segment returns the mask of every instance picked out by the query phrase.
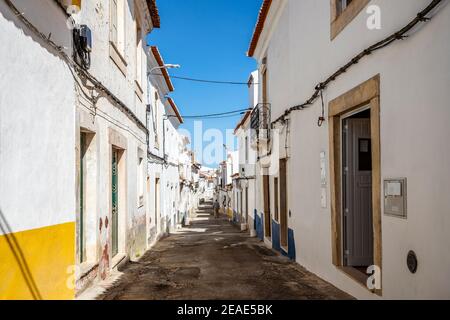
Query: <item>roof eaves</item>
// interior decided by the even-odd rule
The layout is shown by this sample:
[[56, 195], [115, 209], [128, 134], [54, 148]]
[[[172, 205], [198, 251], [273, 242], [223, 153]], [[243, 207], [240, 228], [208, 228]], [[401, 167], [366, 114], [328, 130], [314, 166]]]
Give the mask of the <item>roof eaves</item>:
[[255, 28], [253, 34], [247, 55], [250, 57], [253, 57], [257, 46], [267, 18], [272, 2], [272, 0], [263, 0], [263, 1], [259, 14]]
[[156, 2], [156, 0], [147, 0], [147, 5], [149, 10], [152, 23], [153, 27], [155, 28], [159, 28], [161, 27], [160, 23], [160, 19], [159, 12]]
[[[157, 62], [160, 67], [163, 67], [165, 66], [165, 64], [161, 55], [159, 51], [158, 47], [154, 46], [150, 46], [151, 50]], [[162, 74], [164, 78], [168, 88], [170, 92], [173, 92], [174, 91], [174, 87], [170, 78], [170, 76], [167, 70], [168, 69], [162, 68], [161, 71]]]
[[180, 113], [178, 108], [172, 98], [171, 99], [169, 96], [168, 101], [172, 108], [176, 116], [180, 123], [181, 124], [185, 123]]

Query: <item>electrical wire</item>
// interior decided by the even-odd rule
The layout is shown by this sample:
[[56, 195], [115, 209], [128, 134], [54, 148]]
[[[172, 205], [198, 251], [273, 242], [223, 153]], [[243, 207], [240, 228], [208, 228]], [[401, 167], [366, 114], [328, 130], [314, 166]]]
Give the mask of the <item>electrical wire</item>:
[[200, 115], [184, 115], [181, 117], [186, 118], [204, 118], [220, 116], [228, 115], [237, 113], [241, 114], [244, 112], [251, 111], [251, 109], [247, 109], [241, 109], [227, 112], [219, 113], [208, 114]]
[[190, 117], [192, 118], [187, 117], [186, 119], [200, 119], [205, 120], [216, 119], [220, 119], [231, 118], [241, 116], [245, 113], [240, 113], [238, 114], [229, 115], [219, 116], [202, 118]]
[[322, 113], [318, 120], [318, 127], [321, 127], [326, 120], [325, 117], [325, 108], [323, 94], [323, 90], [321, 90], [320, 93], [321, 103], [322, 109]]
[[[426, 16], [433, 11], [444, 0], [433, 0], [426, 8], [417, 14], [417, 16], [404, 27], [386, 38], [374, 44], [361, 52], [353, 58], [345, 65], [339, 69], [324, 81], [316, 85], [315, 90], [311, 97], [303, 103], [292, 107], [286, 110], [282, 115], [272, 122], [272, 126], [278, 122], [284, 122], [286, 118], [291, 112], [307, 108], [315, 102], [320, 95], [323, 98], [322, 92], [333, 82], [344, 73], [348, 71], [349, 68], [358, 63], [360, 60], [376, 51], [386, 47], [399, 40], [402, 40], [408, 37], [406, 34], [419, 24], [430, 20], [432, 19]], [[322, 116], [317, 123], [323, 125]]]
[[7, 5], [26, 27], [27, 27], [52, 48], [67, 65], [69, 69], [73, 69], [80, 78], [90, 81], [92, 84], [92, 88], [95, 88], [99, 92], [99, 96], [104, 94], [116, 103], [112, 105], [116, 106], [125, 114], [143, 131], [148, 135], [148, 131], [146, 125], [114, 94], [97, 79], [80, 65], [74, 61], [64, 52], [63, 47], [55, 43], [49, 36], [44, 34], [24, 16], [10, 0], [3, 0]]
[[[178, 76], [171, 76], [173, 75], [169, 76], [174, 79], [182, 80], [187, 81], [204, 83], [215, 84], [237, 85], [244, 85], [248, 86], [248, 82], [240, 82], [230, 81], [210, 80], [202, 79], [186, 77]], [[162, 74], [154, 74], [152, 75], [161, 76], [165, 76]], [[252, 83], [252, 85], [257, 85], [257, 83]]]

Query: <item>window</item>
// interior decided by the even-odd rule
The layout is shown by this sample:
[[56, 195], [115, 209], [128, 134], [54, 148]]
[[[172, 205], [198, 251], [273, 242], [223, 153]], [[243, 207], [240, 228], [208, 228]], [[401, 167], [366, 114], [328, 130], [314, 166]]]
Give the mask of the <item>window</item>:
[[143, 80], [143, 74], [142, 70], [143, 66], [143, 53], [144, 55], [143, 48], [142, 33], [141, 22], [140, 24], [138, 13], [136, 13], [136, 79], [135, 79], [138, 85], [142, 88]]
[[111, 0], [111, 4], [110, 29], [110, 40], [112, 43], [117, 44], [118, 42], [118, 13], [117, 15], [118, 9], [118, 3], [116, 3], [120, 0]]
[[123, 74], [126, 75], [126, 63], [124, 58], [125, 56], [125, 0], [110, 0], [110, 45], [111, 43], [110, 52], [110, 57], [118, 67]]
[[360, 13], [369, 2], [371, 0], [331, 0], [331, 40], [337, 37], [342, 30]]
[[110, 16], [111, 24], [111, 36], [110, 41], [115, 45], [117, 50], [124, 56], [125, 46], [125, 5], [124, 0], [111, 0], [111, 18]]
[[337, 0], [336, 4], [337, 8], [336, 9], [338, 17], [340, 15], [341, 15], [350, 4], [353, 1], [351, 0]]
[[155, 136], [154, 139], [155, 144], [155, 148], [159, 149], [159, 134], [158, 136], [159, 130], [159, 97], [158, 92], [155, 92], [154, 114], [154, 132]]
[[371, 171], [372, 169], [372, 156], [371, 139], [359, 139], [358, 162], [359, 171]]

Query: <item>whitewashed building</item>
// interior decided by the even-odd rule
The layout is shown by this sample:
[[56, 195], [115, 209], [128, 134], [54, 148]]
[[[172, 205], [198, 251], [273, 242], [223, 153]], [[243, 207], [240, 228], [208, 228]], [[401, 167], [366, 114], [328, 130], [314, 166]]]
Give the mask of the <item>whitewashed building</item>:
[[[77, 205], [76, 158], [77, 133], [74, 115], [76, 111], [75, 101], [74, 80], [69, 67], [59, 55], [72, 56], [72, 32], [66, 27], [67, 13], [56, 1], [0, 1], [0, 31], [2, 39], [9, 44], [0, 48], [0, 162], [0, 271], [2, 282], [0, 289], [0, 299], [14, 299], [72, 298], [75, 290], [66, 287], [67, 276], [66, 269], [75, 265], [75, 238]], [[51, 41], [61, 47], [61, 52], [53, 45], [42, 38], [38, 32], [52, 34]]]
[[149, 223], [147, 244], [150, 246], [162, 236], [175, 229], [177, 216], [174, 204], [178, 204], [178, 192], [179, 184], [177, 148], [179, 140], [177, 129], [183, 120], [176, 105], [172, 99], [167, 97], [170, 93], [174, 91], [174, 87], [161, 54], [156, 46], [151, 46], [148, 56], [149, 84], [148, 88], [149, 104], [147, 108], [147, 125], [149, 129], [148, 145], [149, 145], [147, 176], [148, 214], [147, 218]]
[[256, 221], [255, 217], [259, 217], [257, 206], [257, 196], [259, 195], [258, 188], [260, 175], [257, 169], [257, 158], [256, 145], [251, 145], [255, 140], [252, 135], [256, 134], [251, 129], [251, 116], [253, 109], [258, 105], [258, 71], [254, 71], [250, 76], [248, 83], [249, 93], [249, 111], [245, 113], [236, 126], [234, 133], [237, 138], [238, 148], [239, 169], [238, 174], [235, 180], [235, 185], [237, 190], [236, 199], [236, 210], [242, 229], [249, 229], [251, 234], [256, 234]]
[[[0, 27], [2, 36], [10, 45], [0, 50], [2, 69], [0, 81], [1, 91], [0, 165], [1, 217], [0, 247], [2, 284], [0, 298], [47, 299], [51, 298], [70, 299], [94, 282], [106, 278], [112, 269], [122, 262], [140, 257], [147, 248], [145, 187], [147, 155], [146, 96], [147, 85], [146, 76], [145, 39], [147, 34], [159, 26], [159, 17], [155, 1], [62, 1], [46, 0], [37, 2], [16, 0], [0, 2]], [[82, 7], [76, 10], [65, 11], [71, 3]]]
[[[450, 65], [449, 54], [450, 7], [442, 1], [379, 0], [327, 1], [305, 0], [264, 0], [248, 54], [257, 60], [259, 68], [259, 104], [252, 114], [256, 129], [270, 129], [268, 148], [259, 150], [263, 181], [257, 207], [263, 221], [260, 229], [267, 244], [287, 255], [312, 272], [358, 298], [378, 299], [417, 298], [450, 298], [450, 254], [448, 250], [450, 221], [448, 192], [450, 185], [449, 149], [445, 147], [449, 136]], [[267, 142], [259, 135], [262, 144]]]

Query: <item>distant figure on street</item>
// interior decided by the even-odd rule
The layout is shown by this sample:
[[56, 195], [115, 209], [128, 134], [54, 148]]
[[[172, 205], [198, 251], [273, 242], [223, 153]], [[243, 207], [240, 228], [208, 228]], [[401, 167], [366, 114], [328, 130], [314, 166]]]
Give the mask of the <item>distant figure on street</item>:
[[213, 205], [214, 212], [214, 216], [216, 219], [219, 218], [219, 213], [220, 205], [217, 199], [216, 199]]

